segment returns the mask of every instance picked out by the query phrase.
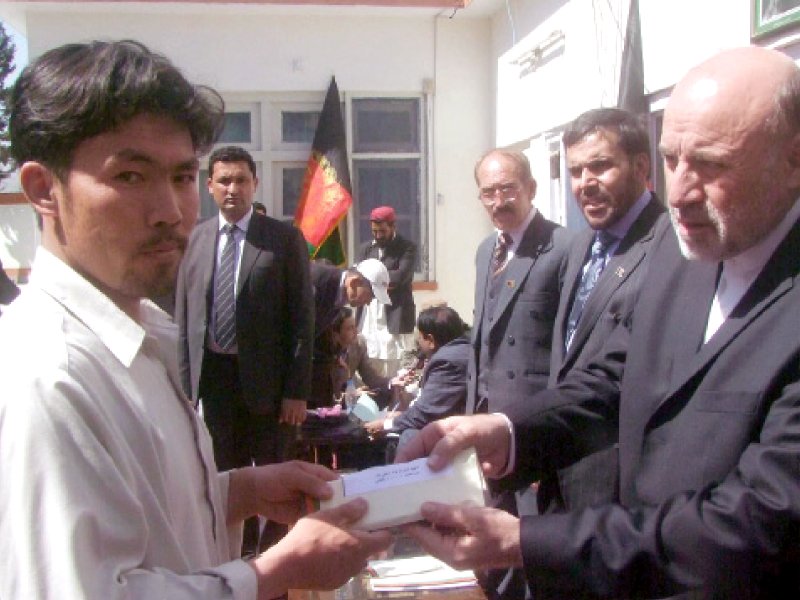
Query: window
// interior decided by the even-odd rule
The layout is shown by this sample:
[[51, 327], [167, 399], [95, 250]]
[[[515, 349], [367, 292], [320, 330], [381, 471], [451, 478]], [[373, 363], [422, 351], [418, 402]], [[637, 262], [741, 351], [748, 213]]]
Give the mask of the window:
[[376, 206], [391, 205], [397, 213], [397, 231], [417, 245], [419, 252], [416, 270], [423, 278], [427, 278], [427, 215], [425, 197], [425, 166], [422, 149], [423, 129], [420, 116], [422, 112], [422, 97], [407, 98], [353, 98], [352, 103], [352, 180], [354, 199], [353, 247], [355, 251], [366, 241], [371, 239], [369, 214]]
[[[422, 94], [386, 97], [348, 95], [342, 94], [354, 203], [343, 227], [349, 261], [355, 261], [359, 246], [371, 238], [368, 216], [374, 207], [386, 204], [396, 208], [398, 232], [418, 245], [418, 277], [428, 278], [428, 203], [425, 114], [426, 104]], [[255, 199], [263, 203], [271, 217], [292, 221], [298, 205], [306, 167], [324, 98], [324, 93], [288, 93], [245, 94], [226, 97], [225, 127], [218, 145], [238, 145], [248, 150], [256, 161], [260, 180]], [[217, 209], [206, 188], [207, 171], [200, 172], [201, 218], [217, 215]]]

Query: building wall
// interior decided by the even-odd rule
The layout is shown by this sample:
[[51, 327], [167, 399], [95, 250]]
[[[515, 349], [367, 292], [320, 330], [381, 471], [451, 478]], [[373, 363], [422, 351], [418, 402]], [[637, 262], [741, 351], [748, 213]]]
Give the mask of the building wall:
[[[571, 226], [584, 226], [583, 219], [574, 208], [565, 179], [550, 179], [550, 155], [563, 127], [577, 115], [591, 108], [616, 105], [621, 58], [630, 0], [509, 0], [508, 11], [497, 11], [492, 20], [492, 49], [497, 92], [496, 144], [524, 149], [531, 160], [533, 171], [539, 183], [536, 204], [546, 216]], [[722, 49], [750, 44], [751, 0], [639, 0], [639, 7], [643, 44], [645, 87], [654, 117], [663, 109], [672, 86], [690, 67]], [[797, 59], [800, 55], [799, 33], [796, 29], [755, 42], [781, 49]], [[515, 64], [519, 59], [532, 56], [537, 48], [542, 50], [540, 60], [529, 63]], [[547, 45], [548, 39], [561, 39], [556, 45]]]
[[[24, 19], [31, 59], [63, 43], [99, 39], [134, 38], [169, 56], [191, 80], [211, 85], [230, 99], [285, 92], [317, 92], [321, 100], [331, 75], [336, 76], [341, 93], [433, 93], [429, 116], [431, 150], [428, 171], [429, 220], [433, 230], [432, 271], [436, 286], [417, 293], [417, 303], [446, 300], [469, 320], [472, 312], [474, 248], [490, 228], [476, 199], [472, 173], [473, 161], [492, 143], [493, 117], [489, 19], [418, 16], [385, 16], [375, 11], [362, 14], [342, 9], [283, 13], [227, 4], [224, 11], [181, 5], [156, 6], [141, 4], [136, 7], [92, 3], [42, 7], [33, 2]], [[21, 231], [20, 236], [31, 239], [33, 231]], [[262, 182], [262, 190], [270, 189], [269, 182]]]

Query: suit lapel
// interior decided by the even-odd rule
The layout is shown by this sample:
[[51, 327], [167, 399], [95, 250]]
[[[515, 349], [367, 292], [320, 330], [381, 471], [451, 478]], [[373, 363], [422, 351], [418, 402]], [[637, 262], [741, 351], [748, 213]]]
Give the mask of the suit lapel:
[[[485, 297], [489, 274], [489, 265], [496, 236], [492, 235], [483, 241], [476, 255], [476, 287], [475, 308], [474, 323], [477, 325], [482, 323]], [[478, 345], [478, 335], [473, 336], [474, 346]], [[479, 328], [475, 326], [474, 331], [476, 334]]]
[[[545, 236], [544, 225], [544, 219], [538, 211], [530, 225], [526, 230], [513, 258], [509, 262], [504, 271], [499, 274], [502, 286], [499, 294], [495, 313], [498, 317], [504, 313], [527, 279], [538, 257], [552, 248], [552, 241]], [[494, 324], [498, 323], [501, 319], [495, 318]]]
[[263, 226], [264, 222], [257, 213], [253, 212], [243, 246], [242, 256], [240, 262], [238, 279], [237, 284], [237, 297], [238, 297], [246, 282], [258, 257], [261, 253], [261, 249], [253, 243], [264, 238]]
[[[611, 298], [616, 292], [629, 278], [645, 257], [647, 246], [654, 236], [654, 224], [664, 211], [654, 194], [652, 199], [629, 229], [615, 253], [610, 259], [585, 305], [572, 342], [565, 358], [570, 358], [574, 352], [578, 352], [585, 340], [591, 333]], [[578, 287], [580, 274], [576, 274], [573, 286]], [[589, 239], [586, 252], [588, 258], [588, 250], [594, 236]]]
[[209, 306], [213, 303], [213, 276], [216, 264], [216, 257], [218, 238], [219, 222], [217, 218], [210, 218], [199, 226], [197, 243], [196, 244], [198, 265], [201, 277], [199, 281]]
[[[666, 398], [673, 396], [684, 385], [716, 358], [721, 352], [751, 325], [767, 308], [792, 289], [798, 269], [797, 257], [800, 252], [800, 224], [796, 224], [767, 263], [764, 269], [723, 324], [710, 340], [692, 352], [688, 344], [683, 350], [680, 362], [676, 362], [669, 393]], [[715, 291], [717, 269], [716, 265], [707, 265], [703, 283], [705, 287], [703, 297], [698, 293], [697, 298], [708, 298], [709, 307]], [[692, 331], [699, 332], [701, 345], [707, 323], [708, 311], [687, 310], [687, 318], [692, 320]], [[709, 285], [710, 278], [714, 282]]]
[[563, 367], [567, 359], [575, 354], [580, 345], [578, 336], [585, 337], [580, 326], [576, 332], [571, 349], [564, 354], [565, 339], [567, 324], [573, 300], [581, 282], [583, 268], [588, 259], [594, 236], [594, 230], [586, 228], [574, 242], [565, 277], [565, 284], [562, 290], [563, 301], [559, 309], [561, 313], [557, 319], [557, 325], [560, 325], [560, 330], [555, 335], [559, 342], [559, 348], [553, 348], [553, 352], [564, 353], [558, 364]]

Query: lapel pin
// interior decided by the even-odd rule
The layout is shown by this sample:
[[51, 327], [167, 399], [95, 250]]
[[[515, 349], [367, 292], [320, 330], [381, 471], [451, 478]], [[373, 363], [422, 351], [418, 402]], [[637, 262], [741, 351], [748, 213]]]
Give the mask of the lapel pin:
[[621, 266], [616, 268], [615, 274], [618, 278], [622, 278], [623, 277], [625, 273], [625, 269]]
[[514, 288], [516, 284], [515, 280], [510, 279], [506, 281], [506, 287], [512, 289]]

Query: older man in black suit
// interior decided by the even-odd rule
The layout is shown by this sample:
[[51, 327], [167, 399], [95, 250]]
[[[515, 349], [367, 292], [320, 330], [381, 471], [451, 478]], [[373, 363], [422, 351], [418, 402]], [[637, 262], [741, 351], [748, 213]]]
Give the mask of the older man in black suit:
[[[619, 431], [619, 499], [577, 511], [518, 519], [499, 511], [430, 504], [422, 506], [422, 515], [441, 530], [412, 527], [414, 535], [434, 554], [465, 567], [512, 565], [523, 567], [529, 584], [539, 593], [568, 598], [582, 592], [609, 597], [658, 597], [691, 591], [692, 597], [755, 598], [787, 597], [800, 588], [798, 565], [800, 541], [800, 332], [800, 200], [800, 70], [790, 58], [774, 50], [752, 47], [723, 51], [692, 70], [675, 86], [665, 111], [661, 142], [672, 225], [657, 226], [648, 270], [633, 319], [624, 318], [605, 343], [602, 353], [584, 369], [573, 369], [556, 389], [544, 391], [536, 400], [543, 408], [510, 407], [505, 414], [439, 421], [425, 429], [403, 459], [433, 451], [429, 464], [438, 468], [461, 448], [476, 445], [488, 475], [532, 478], [545, 469], [567, 465], [593, 449], [585, 434], [605, 427]], [[516, 450], [511, 455], [509, 418]]]
[[298, 229], [259, 214], [251, 209], [258, 180], [252, 156], [239, 147], [222, 147], [209, 157], [208, 188], [220, 210], [219, 216], [199, 224], [192, 233], [179, 273], [176, 297], [176, 317], [180, 330], [180, 369], [185, 392], [196, 401], [202, 401], [203, 415], [212, 437], [217, 465], [223, 470], [254, 464], [267, 464], [292, 458], [293, 426], [303, 422], [310, 389], [314, 313], [306, 244]]

